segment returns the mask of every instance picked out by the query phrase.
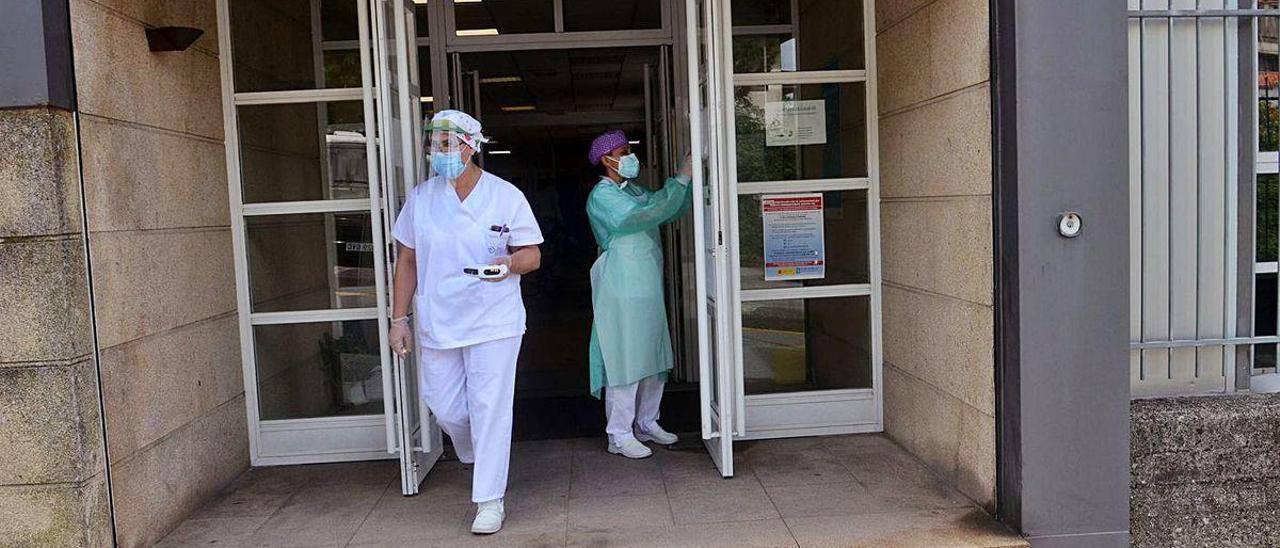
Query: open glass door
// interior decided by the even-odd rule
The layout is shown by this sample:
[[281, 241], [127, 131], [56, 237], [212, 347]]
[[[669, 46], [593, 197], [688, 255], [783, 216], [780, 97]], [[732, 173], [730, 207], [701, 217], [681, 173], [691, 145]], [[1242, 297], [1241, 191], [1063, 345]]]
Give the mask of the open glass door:
[[[375, 0], [376, 56], [379, 79], [377, 105], [381, 149], [383, 208], [382, 234], [387, 248], [387, 273], [394, 272], [395, 247], [391, 229], [408, 193], [424, 178], [425, 170], [422, 146], [421, 89], [417, 58], [415, 9], [407, 0]], [[418, 391], [418, 355], [414, 353], [402, 358], [393, 356], [383, 357], [389, 369], [384, 375], [391, 387], [387, 401], [386, 418], [394, 438], [388, 442], [388, 451], [398, 454], [401, 467], [402, 491], [403, 495], [414, 495], [428, 472], [441, 455], [443, 446], [441, 433]], [[380, 326], [385, 336], [390, 308], [390, 291], [379, 293]], [[382, 353], [389, 356], [389, 350], [384, 343]]]
[[688, 51], [691, 147], [693, 162], [695, 253], [697, 318], [699, 338], [698, 347], [702, 437], [721, 474], [726, 477], [733, 476], [733, 448], [735, 416], [739, 411], [736, 397], [734, 365], [728, 311], [727, 284], [727, 258], [723, 227], [725, 216], [723, 196], [725, 149], [723, 126], [724, 84], [719, 60], [723, 58], [723, 45], [720, 39], [724, 28], [719, 9], [719, 0], [686, 0], [686, 27], [691, 42]]

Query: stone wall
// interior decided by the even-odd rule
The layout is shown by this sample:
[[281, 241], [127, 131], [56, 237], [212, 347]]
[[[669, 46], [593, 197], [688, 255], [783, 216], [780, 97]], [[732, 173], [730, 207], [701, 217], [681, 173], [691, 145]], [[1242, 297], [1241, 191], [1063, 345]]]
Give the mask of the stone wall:
[[0, 544], [24, 546], [110, 546], [111, 524], [103, 451], [97, 379], [94, 361], [73, 113], [52, 107], [0, 110], [0, 196], [0, 474]]
[[987, 0], [895, 0], [876, 3], [881, 199], [884, 355], [884, 412], [886, 432], [972, 499], [993, 511], [996, 484], [993, 322], [992, 174], [988, 45], [989, 17]]
[[1280, 394], [1134, 400], [1131, 410], [1131, 530], [1133, 545], [1143, 547], [1235, 547], [1280, 546]]
[[[225, 159], [215, 0], [71, 0], [70, 6], [93, 292], [99, 342], [107, 443], [118, 541], [123, 546], [148, 545], [161, 537], [199, 504], [248, 467], [248, 440], [240, 356]], [[206, 32], [187, 52], [150, 53], [146, 44], [145, 27], [166, 25], [193, 26]]]

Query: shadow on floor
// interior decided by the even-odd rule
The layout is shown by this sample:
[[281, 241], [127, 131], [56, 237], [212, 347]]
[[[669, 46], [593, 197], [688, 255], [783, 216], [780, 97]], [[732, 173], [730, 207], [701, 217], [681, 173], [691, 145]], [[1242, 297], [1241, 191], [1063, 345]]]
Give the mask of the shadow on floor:
[[420, 495], [406, 498], [399, 493], [398, 466], [389, 461], [251, 469], [162, 540], [161, 546], [466, 546], [841, 546], [998, 547], [1027, 545], [959, 493], [938, 481], [922, 464], [882, 435], [860, 435], [745, 442], [737, 446], [737, 473], [732, 479], [721, 478], [699, 443], [683, 443], [675, 449], [657, 449], [652, 458], [636, 461], [605, 453], [603, 438], [518, 442], [513, 448], [505, 528], [495, 536], [477, 537], [467, 532], [474, 507], [469, 502], [470, 467], [455, 461], [441, 461], [425, 481]]

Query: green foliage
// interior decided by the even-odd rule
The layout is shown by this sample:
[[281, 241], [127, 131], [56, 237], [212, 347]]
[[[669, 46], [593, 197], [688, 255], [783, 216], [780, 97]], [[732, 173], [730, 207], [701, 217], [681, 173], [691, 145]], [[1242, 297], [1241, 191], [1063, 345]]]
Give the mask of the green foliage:
[[1275, 151], [1280, 150], [1280, 113], [1280, 109], [1275, 101], [1261, 99], [1258, 103], [1258, 138], [1260, 151]]

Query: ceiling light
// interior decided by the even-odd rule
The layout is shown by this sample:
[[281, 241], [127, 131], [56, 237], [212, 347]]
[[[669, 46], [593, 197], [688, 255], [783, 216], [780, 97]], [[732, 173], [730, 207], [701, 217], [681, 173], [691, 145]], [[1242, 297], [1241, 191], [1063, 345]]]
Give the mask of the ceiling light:
[[[429, 0], [413, 0], [413, 3], [418, 4], [423, 4], [423, 5], [427, 4]], [[463, 0], [461, 1], [465, 1], [467, 0]]]
[[508, 83], [522, 82], [522, 77], [518, 76], [497, 76], [495, 77], [485, 77], [480, 79], [478, 83], [485, 84]]
[[483, 0], [455, 0], [455, 4], [470, 3], [479, 3]]
[[511, 150], [490, 150], [489, 149], [488, 154], [493, 155], [504, 155], [511, 154]]
[[490, 36], [499, 35], [498, 29], [494, 28], [483, 28], [481, 29], [462, 29], [456, 30], [456, 36]]
[[499, 108], [505, 112], [524, 112], [533, 111], [537, 108], [531, 105], [520, 105], [516, 106], [504, 106]]
[[434, 96], [423, 96], [419, 98], [422, 103], [432, 103], [434, 98], [432, 97]]
[[637, 140], [632, 140], [627, 142], [629, 143], [627, 144], [634, 145], [639, 145], [641, 141]]

